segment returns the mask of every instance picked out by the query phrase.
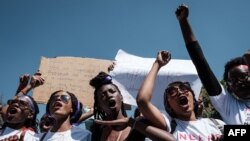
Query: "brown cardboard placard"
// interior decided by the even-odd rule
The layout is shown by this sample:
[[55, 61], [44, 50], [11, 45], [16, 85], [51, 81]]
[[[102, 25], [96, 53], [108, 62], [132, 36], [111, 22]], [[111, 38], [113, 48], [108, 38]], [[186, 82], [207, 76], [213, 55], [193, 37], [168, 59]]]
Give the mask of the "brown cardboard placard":
[[51, 94], [55, 91], [59, 90], [63, 90], [68, 91], [74, 93], [77, 97], [83, 104], [85, 106], [89, 107], [89, 108], [93, 107], [94, 96], [93, 92], [94, 90], [89, 84], [90, 79], [94, 77], [101, 71], [108, 72], [108, 67], [114, 62], [110, 60], [96, 59], [92, 58], [70, 57], [61, 57], [51, 58], [41, 57], [41, 61], [40, 64], [39, 69], [42, 74], [42, 76], [45, 80], [45, 84], [34, 89], [33, 92], [33, 97], [38, 103], [42, 103], [46, 104]]

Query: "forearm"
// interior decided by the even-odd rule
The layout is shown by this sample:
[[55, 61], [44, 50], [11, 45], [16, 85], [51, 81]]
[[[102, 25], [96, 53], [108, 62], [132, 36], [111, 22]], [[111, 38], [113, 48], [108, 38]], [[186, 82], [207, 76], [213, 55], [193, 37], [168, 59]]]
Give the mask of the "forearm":
[[195, 66], [199, 76], [206, 90], [210, 96], [212, 96], [217, 95], [221, 93], [221, 87], [219, 82], [212, 71], [205, 57], [194, 34], [187, 18], [183, 18], [183, 19], [179, 21], [179, 22], [184, 40], [186, 45], [187, 50]]
[[32, 86], [29, 84], [21, 90], [16, 94], [16, 96], [23, 95], [21, 94], [26, 95], [32, 88]]
[[200, 47], [198, 42], [193, 42], [191, 43], [186, 45], [187, 50], [195, 66], [200, 79], [201, 79], [201, 81], [209, 95], [212, 96], [219, 95], [221, 92], [222, 91], [220, 83], [217, 79], [210, 67]]
[[93, 110], [89, 111], [81, 115], [80, 120], [79, 118], [78, 123], [80, 123], [84, 121], [92, 116], [93, 116], [93, 111], [91, 111]]
[[130, 118], [128, 123], [131, 128], [133, 128], [133, 129], [138, 131], [148, 137], [152, 140], [163, 141], [175, 141], [176, 139], [168, 132], [164, 130], [157, 128], [153, 126], [148, 125], [140, 121], [136, 121], [135, 119]]
[[160, 68], [160, 65], [156, 62], [158, 61], [155, 61], [150, 71], [144, 80], [140, 88], [136, 99], [137, 101], [137, 103], [140, 109], [142, 108], [139, 106], [143, 106], [141, 104], [149, 103], [151, 100], [152, 95], [155, 81], [156, 79], [157, 74]]
[[188, 44], [192, 42], [197, 41], [197, 40], [193, 32], [190, 24], [189, 23], [188, 19], [187, 18], [183, 18], [185, 19], [179, 20], [179, 22], [181, 29], [184, 41], [185, 41], [185, 44]]

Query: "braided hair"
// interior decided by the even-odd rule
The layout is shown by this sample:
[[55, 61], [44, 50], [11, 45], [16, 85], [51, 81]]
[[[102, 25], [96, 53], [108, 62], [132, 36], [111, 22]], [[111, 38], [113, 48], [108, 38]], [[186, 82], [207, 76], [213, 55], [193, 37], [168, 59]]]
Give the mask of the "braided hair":
[[[89, 84], [93, 87], [95, 88], [94, 93], [94, 118], [96, 119], [100, 119], [107, 120], [107, 118], [108, 118], [106, 113], [102, 110], [98, 104], [99, 104], [98, 101], [98, 92], [99, 88], [100, 88], [104, 85], [109, 84], [113, 85], [118, 91], [121, 95], [121, 93], [117, 85], [115, 85], [112, 81], [112, 77], [106, 73], [104, 72], [100, 72], [99, 74], [90, 80]], [[122, 103], [122, 108], [121, 106], [122, 113], [126, 118], [127, 116], [124, 106], [124, 103]]]

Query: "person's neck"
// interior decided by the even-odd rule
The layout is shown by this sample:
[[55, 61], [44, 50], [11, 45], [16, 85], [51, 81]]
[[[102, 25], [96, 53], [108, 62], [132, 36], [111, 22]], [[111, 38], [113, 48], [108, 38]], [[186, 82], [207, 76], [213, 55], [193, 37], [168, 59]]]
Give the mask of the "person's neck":
[[56, 119], [56, 122], [53, 126], [51, 130], [51, 132], [63, 132], [68, 130], [72, 128], [72, 125], [71, 125], [69, 117], [68, 118], [62, 119]]
[[[117, 114], [112, 115], [110, 120], [114, 120], [121, 119], [125, 118], [125, 117], [120, 110]], [[118, 125], [115, 125], [111, 126], [112, 131], [113, 130], [120, 131], [124, 129], [125, 128], [127, 127], [125, 126]]]
[[196, 116], [194, 112], [184, 115], [179, 115], [177, 118], [184, 121], [193, 121], [197, 120]]
[[109, 119], [111, 120], [115, 120], [124, 118], [126, 116], [123, 115], [121, 109], [120, 111], [111, 115], [109, 115]]

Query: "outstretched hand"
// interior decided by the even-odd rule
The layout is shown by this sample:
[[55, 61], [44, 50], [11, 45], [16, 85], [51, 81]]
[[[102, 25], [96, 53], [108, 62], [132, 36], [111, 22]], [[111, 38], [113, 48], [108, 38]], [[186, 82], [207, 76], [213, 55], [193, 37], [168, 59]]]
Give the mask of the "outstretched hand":
[[182, 20], [187, 18], [189, 14], [189, 10], [187, 5], [183, 4], [181, 4], [177, 9], [175, 13], [178, 20]]
[[164, 51], [159, 51], [157, 55], [157, 59], [156, 60], [159, 64], [160, 66], [164, 66], [165, 65], [171, 60], [171, 56], [170, 52]]

